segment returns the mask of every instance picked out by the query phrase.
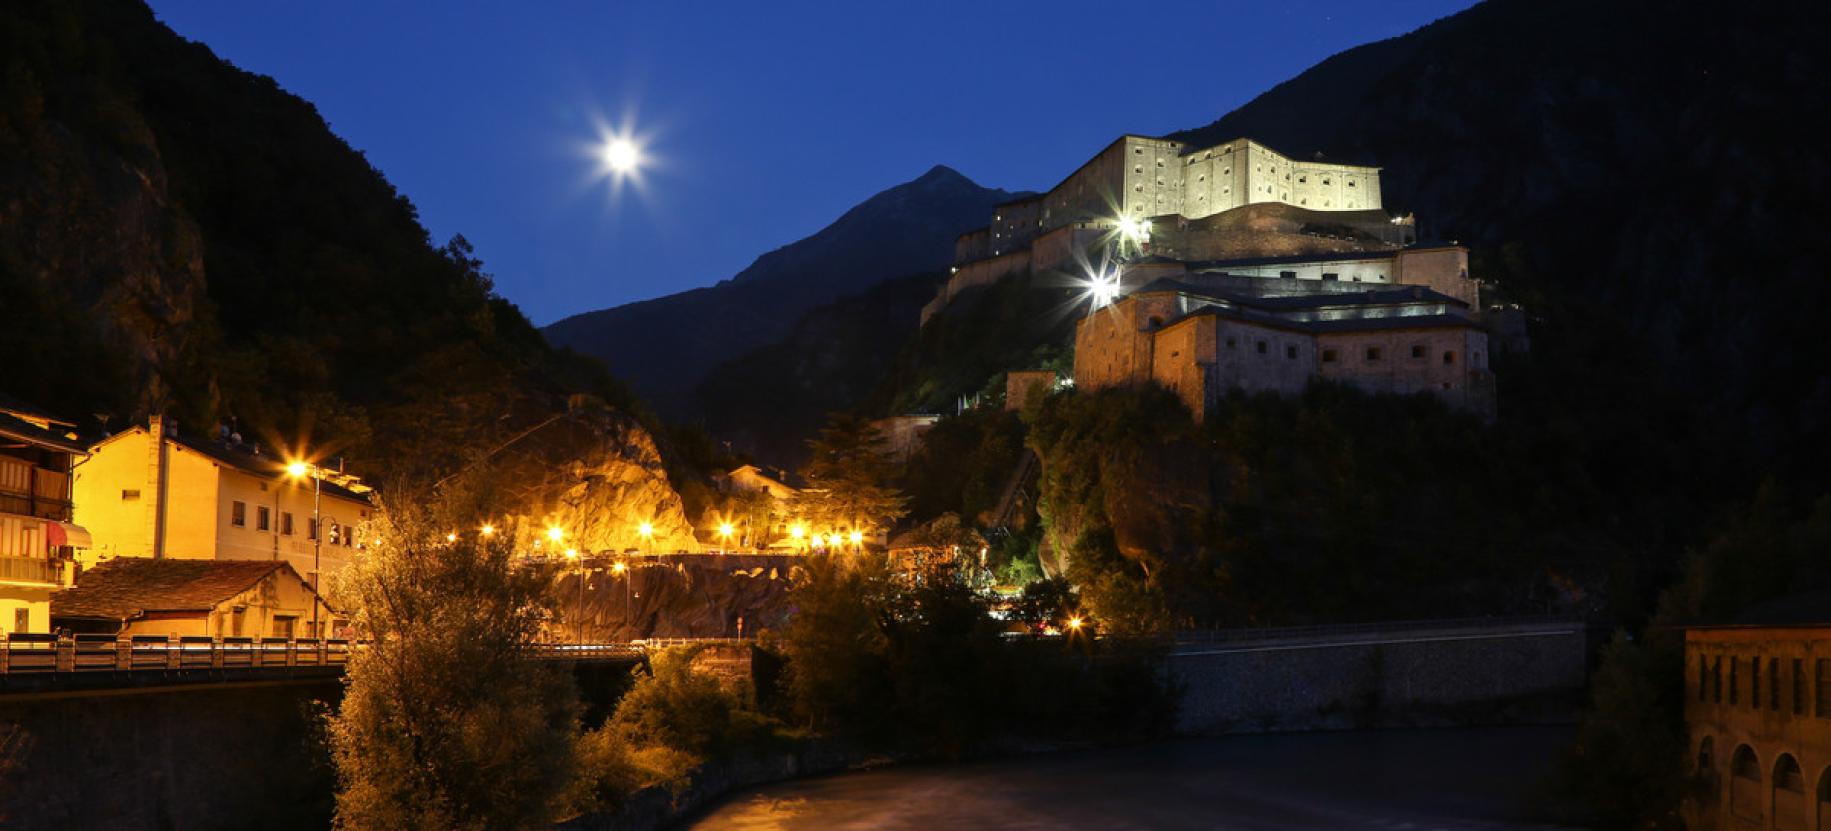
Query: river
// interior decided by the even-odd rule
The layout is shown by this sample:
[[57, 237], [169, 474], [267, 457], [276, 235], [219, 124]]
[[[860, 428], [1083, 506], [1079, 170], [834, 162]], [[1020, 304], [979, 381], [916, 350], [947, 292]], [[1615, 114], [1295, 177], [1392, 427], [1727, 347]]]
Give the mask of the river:
[[1567, 727], [1509, 727], [1242, 736], [1182, 740], [1132, 747], [1048, 754], [953, 765], [895, 767], [776, 784], [738, 793], [688, 825], [697, 831], [793, 831], [797, 829], [1240, 829], [1486, 829], [1541, 829], [1553, 827], [1534, 820], [1537, 786], [1573, 733]]

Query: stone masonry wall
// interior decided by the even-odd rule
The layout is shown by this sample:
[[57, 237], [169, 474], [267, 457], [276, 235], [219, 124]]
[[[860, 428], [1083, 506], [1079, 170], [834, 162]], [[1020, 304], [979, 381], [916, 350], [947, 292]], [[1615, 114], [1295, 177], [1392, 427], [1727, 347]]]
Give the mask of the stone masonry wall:
[[1182, 647], [1169, 658], [1170, 674], [1185, 688], [1177, 731], [1198, 734], [1268, 732], [1379, 727], [1558, 722], [1572, 720], [1582, 700], [1588, 650], [1587, 629], [1577, 622], [1511, 623], [1410, 627], [1235, 640]]

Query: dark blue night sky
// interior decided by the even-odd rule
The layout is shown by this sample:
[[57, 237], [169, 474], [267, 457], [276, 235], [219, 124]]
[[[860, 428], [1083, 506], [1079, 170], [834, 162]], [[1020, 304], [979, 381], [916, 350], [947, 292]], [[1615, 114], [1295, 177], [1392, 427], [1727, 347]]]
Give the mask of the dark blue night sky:
[[[474, 244], [501, 291], [541, 325], [568, 314], [679, 291], [729, 277], [760, 253], [811, 233], [869, 195], [945, 163], [984, 185], [1014, 189], [1046, 189], [1121, 132], [1156, 134], [1204, 124], [1337, 51], [1406, 32], [1471, 4], [1466, 0], [1395, 0], [1391, 2], [1115, 3], [581, 3], [314, 2], [284, 5], [153, 0], [160, 19], [242, 68], [273, 76], [283, 87], [315, 103], [335, 131], [368, 156], [417, 206], [436, 243], [461, 232]], [[603, 128], [636, 131], [649, 159], [640, 182], [613, 189], [590, 150]], [[1155, 10], [1155, 23], [1137, 23], [1144, 8]]]

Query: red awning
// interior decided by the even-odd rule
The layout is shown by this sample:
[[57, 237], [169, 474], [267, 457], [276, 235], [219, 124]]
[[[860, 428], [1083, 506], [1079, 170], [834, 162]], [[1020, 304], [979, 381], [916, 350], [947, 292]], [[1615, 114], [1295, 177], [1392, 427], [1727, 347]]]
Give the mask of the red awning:
[[93, 547], [93, 541], [89, 532], [84, 528], [74, 524], [54, 521], [46, 522], [47, 543], [51, 546], [71, 546], [77, 548], [88, 549]]

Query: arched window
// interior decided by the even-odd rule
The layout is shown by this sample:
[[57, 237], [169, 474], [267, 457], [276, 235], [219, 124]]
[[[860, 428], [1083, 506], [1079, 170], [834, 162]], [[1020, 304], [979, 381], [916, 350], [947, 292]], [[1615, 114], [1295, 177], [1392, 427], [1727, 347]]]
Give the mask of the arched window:
[[1805, 831], [1809, 826], [1803, 774], [1795, 758], [1789, 754], [1782, 754], [1775, 764], [1772, 781], [1773, 826], [1776, 831]]
[[1697, 761], [1697, 770], [1702, 773], [1715, 773], [1714, 750], [1713, 737], [1705, 736], [1700, 745]]
[[1753, 750], [1747, 745], [1740, 745], [1735, 749], [1730, 762], [1731, 785], [1730, 790], [1730, 813], [1738, 818], [1759, 821], [1763, 816], [1762, 806], [1767, 795], [1762, 786], [1761, 767]]

